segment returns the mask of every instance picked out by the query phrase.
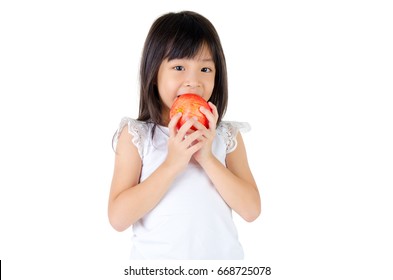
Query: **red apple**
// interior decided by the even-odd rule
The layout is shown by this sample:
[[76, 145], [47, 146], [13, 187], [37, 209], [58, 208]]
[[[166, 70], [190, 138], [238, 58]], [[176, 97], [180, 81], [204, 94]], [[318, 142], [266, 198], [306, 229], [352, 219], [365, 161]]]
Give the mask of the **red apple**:
[[[211, 109], [207, 102], [200, 96], [195, 94], [187, 93], [188, 94], [183, 94], [178, 97], [173, 104], [170, 110], [170, 119], [179, 112], [181, 112], [182, 116], [176, 125], [178, 129], [189, 119], [195, 116], [201, 124], [202, 124], [207, 128], [209, 128], [209, 123], [207, 117], [198, 109], [202, 106], [211, 111]], [[190, 129], [197, 130], [193, 125]]]

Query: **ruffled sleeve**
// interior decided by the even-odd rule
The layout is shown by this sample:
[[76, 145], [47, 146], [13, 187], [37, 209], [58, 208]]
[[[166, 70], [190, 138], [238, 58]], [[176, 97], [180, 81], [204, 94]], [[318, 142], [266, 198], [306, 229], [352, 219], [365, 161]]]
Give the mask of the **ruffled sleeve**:
[[141, 121], [136, 120], [128, 117], [124, 117], [121, 121], [117, 130], [114, 137], [114, 142], [113, 140], [114, 147], [116, 147], [119, 137], [121, 133], [125, 126], [127, 126], [128, 132], [129, 133], [133, 136], [132, 139], [133, 144], [137, 147], [140, 157], [143, 158], [143, 150], [144, 144], [148, 134], [148, 127], [146, 123]]
[[217, 128], [217, 133], [222, 136], [226, 145], [226, 153], [230, 153], [234, 151], [235, 150], [237, 146], [237, 142], [236, 137], [239, 131], [242, 132], [247, 132], [251, 130], [251, 126], [246, 122], [238, 122], [226, 121], [222, 121]]

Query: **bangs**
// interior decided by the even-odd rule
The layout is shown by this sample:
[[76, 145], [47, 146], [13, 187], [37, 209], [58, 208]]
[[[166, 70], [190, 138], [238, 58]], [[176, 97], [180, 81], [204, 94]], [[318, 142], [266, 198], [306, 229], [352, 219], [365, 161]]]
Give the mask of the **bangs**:
[[172, 26], [177, 26], [179, 27], [166, 31], [173, 34], [168, 34], [167, 38], [169, 39], [165, 47], [166, 50], [164, 58], [169, 60], [187, 58], [192, 58], [196, 57], [203, 47], [208, 47], [210, 52], [212, 50], [209, 48], [212, 44], [209, 34], [204, 30], [200, 24], [191, 18], [184, 17]]

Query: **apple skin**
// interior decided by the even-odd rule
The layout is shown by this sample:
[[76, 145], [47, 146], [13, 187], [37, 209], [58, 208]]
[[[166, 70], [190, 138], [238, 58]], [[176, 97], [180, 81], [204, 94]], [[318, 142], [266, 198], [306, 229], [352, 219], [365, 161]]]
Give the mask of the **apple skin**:
[[[181, 112], [182, 116], [177, 124], [177, 130], [189, 119], [193, 117], [197, 117], [198, 121], [202, 124], [207, 128], [209, 128], [209, 124], [208, 120], [204, 114], [200, 112], [201, 105], [210, 111], [212, 111], [210, 107], [207, 102], [201, 96], [194, 94], [190, 93], [186, 93], [179, 96], [175, 101], [172, 106], [170, 110], [170, 119], [179, 112]], [[190, 128], [193, 130], [198, 130], [193, 126]]]

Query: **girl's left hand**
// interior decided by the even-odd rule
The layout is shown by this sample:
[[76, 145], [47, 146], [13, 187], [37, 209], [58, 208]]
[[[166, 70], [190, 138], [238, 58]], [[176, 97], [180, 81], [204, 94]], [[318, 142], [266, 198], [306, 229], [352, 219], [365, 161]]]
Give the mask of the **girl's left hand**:
[[209, 127], [208, 129], [203, 125], [199, 122], [196, 122], [193, 126], [202, 132], [202, 140], [197, 140], [203, 142], [202, 148], [196, 152], [193, 156], [196, 161], [203, 167], [203, 164], [214, 156], [212, 152], [212, 144], [216, 134], [216, 128], [218, 117], [218, 112], [216, 107], [212, 102], [207, 102], [212, 110], [212, 112], [205, 108], [201, 106], [200, 111], [205, 115], [209, 122]]

